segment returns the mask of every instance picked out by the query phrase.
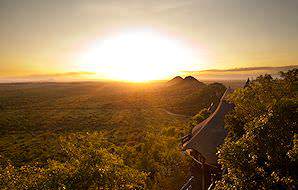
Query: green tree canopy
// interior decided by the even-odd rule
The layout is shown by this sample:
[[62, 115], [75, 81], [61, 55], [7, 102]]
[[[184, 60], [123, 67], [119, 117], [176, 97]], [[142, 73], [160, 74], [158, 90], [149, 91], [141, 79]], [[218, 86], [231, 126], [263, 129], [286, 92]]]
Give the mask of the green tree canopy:
[[74, 134], [60, 139], [61, 150], [64, 157], [64, 161], [49, 160], [46, 166], [43, 166], [37, 163], [18, 168], [14, 166], [8, 161], [1, 159], [0, 176], [0, 188], [3, 189], [144, 189], [145, 187], [147, 174], [127, 166], [121, 158], [115, 154], [112, 153], [113, 149], [103, 140], [99, 140], [103, 136], [99, 133], [95, 133], [91, 134], [83, 135]]
[[270, 75], [260, 76], [244, 88], [238, 89], [230, 96], [229, 100], [235, 104], [235, 110], [226, 119], [226, 127], [228, 134], [223, 145], [219, 149], [218, 153], [219, 157], [219, 163], [221, 164], [224, 174], [221, 180], [217, 181], [215, 189], [289, 189], [294, 188], [297, 181], [297, 174], [295, 170], [297, 167], [297, 121], [298, 101], [297, 96], [298, 74], [298, 70], [295, 69], [290, 71], [281, 73], [281, 77], [274, 79]]

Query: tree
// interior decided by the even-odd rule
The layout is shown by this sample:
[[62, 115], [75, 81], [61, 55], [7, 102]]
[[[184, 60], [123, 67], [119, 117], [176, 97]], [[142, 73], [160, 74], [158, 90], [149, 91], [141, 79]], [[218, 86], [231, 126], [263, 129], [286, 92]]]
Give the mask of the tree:
[[297, 69], [281, 73], [281, 78], [273, 79], [270, 75], [260, 76], [249, 84], [246, 88], [238, 89], [230, 96], [229, 100], [235, 104], [235, 109], [226, 119], [226, 127], [228, 134], [223, 145], [219, 149], [218, 154], [220, 163], [224, 174], [221, 180], [216, 182], [216, 189], [287, 189], [295, 188], [295, 183], [297, 180], [297, 175], [295, 171], [297, 167], [297, 114], [298, 110], [297, 87]]
[[121, 158], [115, 154], [111, 153], [110, 148], [105, 148], [105, 142], [97, 140], [103, 137], [100, 133], [93, 133], [84, 135], [76, 134], [70, 135], [61, 139], [61, 144], [62, 154], [64, 154], [64, 161], [51, 160], [44, 166], [37, 163], [23, 166], [19, 168], [14, 166], [10, 162], [0, 158], [0, 189], [145, 189], [147, 174], [127, 166]]

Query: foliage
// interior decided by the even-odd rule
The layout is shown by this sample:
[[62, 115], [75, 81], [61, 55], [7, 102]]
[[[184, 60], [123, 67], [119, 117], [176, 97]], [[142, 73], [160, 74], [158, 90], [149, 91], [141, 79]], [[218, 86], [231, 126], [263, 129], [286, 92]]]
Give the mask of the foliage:
[[226, 88], [225, 86], [219, 83], [211, 83], [213, 84], [203, 86], [198, 89], [194, 91], [193, 91], [186, 89], [174, 89], [176, 88], [172, 89], [176, 91], [172, 92], [175, 93], [179, 92], [182, 94], [178, 96], [178, 98], [173, 101], [167, 101], [174, 105], [172, 107], [168, 107], [170, 103], [166, 104], [168, 110], [170, 110], [176, 113], [180, 113], [193, 116], [198, 113], [198, 111], [204, 108], [209, 107], [212, 103], [216, 105], [219, 101], [219, 99], [222, 95], [224, 92]]
[[0, 84], [0, 152], [2, 156], [0, 164], [0, 189], [145, 189], [179, 189], [186, 180], [189, 169], [189, 159], [182, 155], [179, 149], [179, 138], [190, 130], [188, 118], [170, 114], [166, 110], [186, 115], [196, 113], [203, 108], [209, 106], [211, 102], [216, 103], [224, 90], [224, 85], [218, 84], [204, 85], [198, 88], [188, 87], [179, 90], [175, 87], [163, 86], [159, 84], [88, 83], [43, 83], [29, 84]]
[[190, 120], [190, 124], [191, 128], [195, 127], [195, 126], [203, 121], [208, 118], [211, 113], [212, 112], [205, 108], [203, 109], [199, 112], [199, 113], [192, 117], [191, 122]]
[[60, 143], [64, 156], [64, 162], [52, 160], [49, 160], [45, 166], [38, 166], [38, 163], [17, 168], [8, 162], [4, 168], [1, 168], [0, 179], [0, 187], [4, 189], [104, 189], [144, 189], [146, 181], [146, 174], [130, 167], [126, 166], [121, 158], [118, 156], [109, 152], [108, 149], [102, 148], [98, 140], [94, 143], [94, 137], [102, 138], [100, 134], [95, 133], [91, 135], [72, 135], [62, 139]]
[[188, 118], [169, 114], [166, 110], [172, 111], [179, 110], [181, 114], [196, 113], [203, 108], [209, 106], [211, 102], [216, 102], [225, 89], [220, 84], [204, 85], [199, 88], [187, 87], [177, 91], [176, 87], [165, 87], [159, 84], [146, 84], [140, 85], [109, 83], [63, 83], [59, 84], [51, 83], [29, 84], [0, 84], [0, 148], [1, 152], [0, 175], [0, 189], [118, 189], [176, 189], [182, 186], [186, 179], [189, 169], [187, 157], [183, 156], [178, 146], [180, 137], [187, 133], [190, 129]]
[[297, 115], [298, 108], [297, 89], [298, 80], [297, 69], [295, 69], [281, 74], [281, 78], [273, 79], [270, 75], [260, 76], [246, 87], [241, 89], [237, 89], [229, 98], [235, 105], [235, 111], [228, 116], [226, 122], [226, 127], [228, 134], [223, 145], [220, 148], [218, 153], [219, 157], [219, 162], [222, 166], [222, 168], [225, 173], [222, 179], [216, 183], [216, 189], [278, 189], [293, 188], [297, 180], [297, 174], [295, 170], [297, 167]]

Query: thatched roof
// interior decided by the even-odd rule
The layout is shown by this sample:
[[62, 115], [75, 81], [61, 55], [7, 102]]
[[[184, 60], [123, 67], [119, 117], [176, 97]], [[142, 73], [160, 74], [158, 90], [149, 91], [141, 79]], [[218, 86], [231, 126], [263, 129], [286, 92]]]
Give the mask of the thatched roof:
[[205, 120], [192, 129], [192, 138], [188, 142], [183, 145], [184, 150], [190, 149], [195, 150], [199, 153], [205, 158], [205, 162], [210, 165], [217, 165], [217, 158], [216, 154], [218, 146], [222, 144], [226, 135], [226, 131], [224, 127], [224, 119], [226, 114], [234, 108], [232, 104], [226, 101], [226, 96], [232, 91], [228, 88], [222, 97], [218, 106], [214, 113], [212, 114]]

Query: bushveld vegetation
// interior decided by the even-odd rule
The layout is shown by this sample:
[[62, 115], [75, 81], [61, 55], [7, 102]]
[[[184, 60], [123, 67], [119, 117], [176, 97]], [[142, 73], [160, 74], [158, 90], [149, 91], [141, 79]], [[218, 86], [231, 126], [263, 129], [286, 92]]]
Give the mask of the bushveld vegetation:
[[[106, 83], [41, 83], [31, 84], [1, 84], [0, 90], [0, 189], [179, 189], [187, 177], [189, 168], [189, 160], [181, 154], [178, 146], [179, 138], [190, 131], [192, 125], [202, 119], [205, 115], [194, 117], [191, 124], [188, 116], [193, 116], [202, 109], [208, 107], [213, 101], [216, 105], [225, 88], [222, 84], [215, 84], [208, 85], [200, 84], [199, 86], [189, 85], [140, 84]], [[185, 117], [168, 113], [170, 112], [186, 115]]]
[[248, 84], [246, 88], [237, 89], [229, 98], [236, 106], [234, 112], [227, 117], [226, 124], [226, 128], [228, 132], [225, 142], [220, 148], [218, 153], [219, 157], [219, 163], [221, 164], [224, 174], [221, 180], [217, 182], [216, 189], [295, 189], [295, 184], [297, 188], [297, 161], [298, 155], [297, 142], [297, 138], [298, 87], [298, 70], [294, 69], [287, 72], [282, 72], [280, 78], [273, 78], [269, 75], [261, 76], [255, 80]]

